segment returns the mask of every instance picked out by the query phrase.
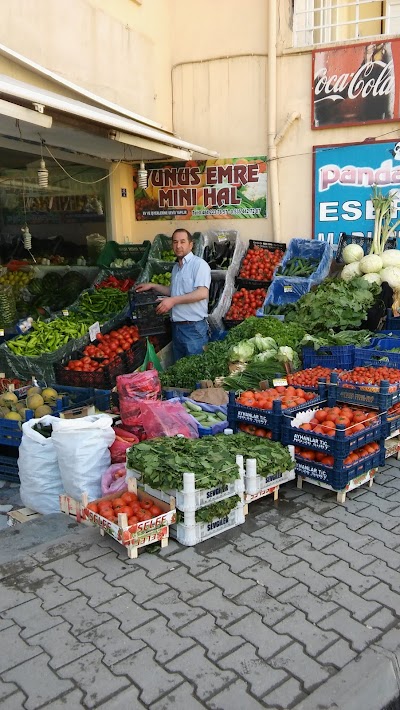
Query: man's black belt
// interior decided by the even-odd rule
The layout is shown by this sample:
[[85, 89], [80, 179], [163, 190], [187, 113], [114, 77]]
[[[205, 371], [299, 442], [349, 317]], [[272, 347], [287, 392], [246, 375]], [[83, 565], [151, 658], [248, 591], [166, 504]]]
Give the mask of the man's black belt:
[[172, 321], [172, 323], [180, 325], [185, 324], [189, 324], [191, 325], [195, 323], [199, 323], [204, 321], [206, 319], [200, 319], [202, 320], [192, 321], [187, 320], [179, 321]]

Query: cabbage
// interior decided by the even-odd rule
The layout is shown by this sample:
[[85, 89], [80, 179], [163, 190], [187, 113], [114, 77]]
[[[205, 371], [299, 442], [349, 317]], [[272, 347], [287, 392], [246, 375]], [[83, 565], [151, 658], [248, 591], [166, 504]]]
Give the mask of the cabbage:
[[258, 333], [248, 341], [246, 341], [252, 344], [257, 352], [263, 352], [269, 350], [273, 350], [276, 352], [278, 346], [274, 339], [270, 337], [264, 337]]
[[381, 270], [380, 275], [382, 282], [387, 282], [391, 288], [396, 289], [400, 289], [400, 267], [389, 266]]
[[232, 362], [248, 362], [253, 357], [254, 353], [254, 345], [247, 340], [245, 340], [240, 342], [236, 345], [231, 347], [229, 354], [229, 360]]
[[370, 283], [376, 283], [380, 285], [382, 280], [380, 275], [382, 272], [378, 273], [368, 273], [363, 275], [362, 278], [364, 279]]
[[356, 244], [348, 244], [344, 249], [342, 253], [343, 259], [346, 265], [347, 264], [353, 263], [361, 260], [364, 256], [364, 252], [361, 246]]
[[287, 346], [281, 346], [278, 351], [277, 356], [278, 361], [283, 362], [293, 362], [293, 361], [295, 354], [294, 350], [291, 347]]
[[356, 261], [356, 262], [351, 263], [344, 266], [341, 273], [341, 278], [347, 282], [352, 280], [354, 278], [361, 275], [360, 262]]
[[383, 264], [383, 268], [390, 266], [400, 267], [400, 250], [395, 249], [391, 249], [383, 252], [381, 257]]
[[362, 273], [378, 273], [382, 270], [383, 265], [381, 257], [375, 254], [369, 254], [361, 259], [360, 266]]
[[276, 350], [269, 349], [271, 350], [266, 350], [258, 354], [254, 357], [254, 362], [263, 362], [269, 359], [276, 358], [277, 354]]

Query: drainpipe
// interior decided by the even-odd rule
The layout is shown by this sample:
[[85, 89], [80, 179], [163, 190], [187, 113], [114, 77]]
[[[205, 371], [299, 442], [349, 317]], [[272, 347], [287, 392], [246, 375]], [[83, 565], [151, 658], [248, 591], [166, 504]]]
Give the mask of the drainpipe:
[[300, 113], [294, 112], [288, 116], [282, 130], [277, 134], [277, 4], [277, 0], [269, 0], [268, 5], [268, 54], [267, 77], [267, 100], [268, 104], [267, 115], [267, 156], [269, 163], [269, 177], [272, 226], [272, 239], [276, 242], [282, 242], [281, 233], [280, 207], [277, 147], [292, 123], [300, 117]]

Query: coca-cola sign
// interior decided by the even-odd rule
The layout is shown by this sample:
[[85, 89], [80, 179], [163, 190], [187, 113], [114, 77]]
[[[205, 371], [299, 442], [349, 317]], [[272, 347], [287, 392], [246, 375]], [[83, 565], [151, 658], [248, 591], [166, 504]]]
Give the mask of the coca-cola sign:
[[399, 95], [400, 91], [400, 39], [387, 42], [373, 42], [313, 52], [313, 103], [312, 128], [317, 129], [337, 126], [373, 123], [384, 121], [398, 121], [400, 117]]

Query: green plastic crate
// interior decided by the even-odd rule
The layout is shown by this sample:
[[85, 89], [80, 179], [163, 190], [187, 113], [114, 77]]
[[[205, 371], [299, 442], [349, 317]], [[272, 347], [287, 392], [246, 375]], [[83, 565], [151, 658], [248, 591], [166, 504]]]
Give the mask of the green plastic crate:
[[[149, 253], [151, 245], [150, 240], [146, 240], [141, 244], [137, 244], [127, 243], [123, 244], [113, 241], [107, 242], [100, 255], [97, 261], [97, 266], [106, 269], [110, 269], [110, 264], [117, 259], [132, 259], [142, 269], [146, 263]], [[119, 270], [121, 272], [125, 269], [113, 269], [117, 275]]]

